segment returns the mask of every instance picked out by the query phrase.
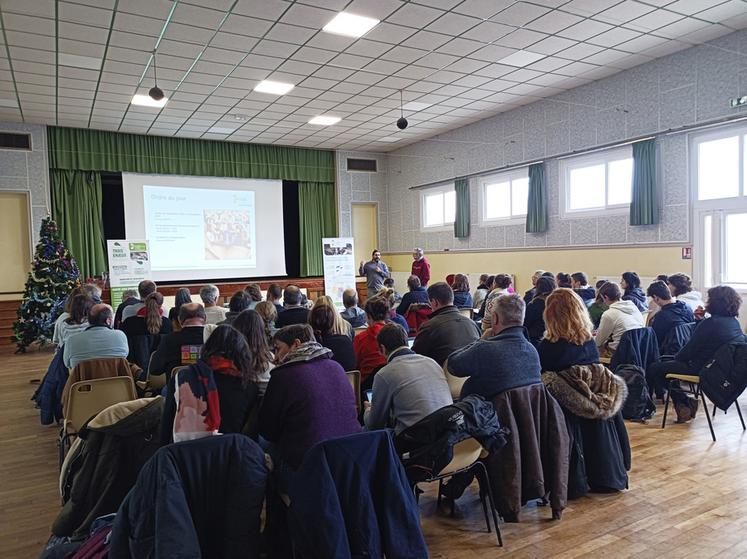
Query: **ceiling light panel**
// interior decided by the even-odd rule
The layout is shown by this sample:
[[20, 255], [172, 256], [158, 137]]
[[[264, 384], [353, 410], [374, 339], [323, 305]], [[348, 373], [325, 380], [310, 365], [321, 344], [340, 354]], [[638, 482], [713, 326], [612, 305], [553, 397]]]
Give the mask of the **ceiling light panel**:
[[293, 84], [268, 80], [262, 80], [253, 90], [259, 93], [264, 93], [276, 95], [284, 95], [291, 91], [295, 87]]
[[324, 26], [322, 30], [328, 33], [358, 38], [364, 35], [379, 23], [378, 19], [353, 14], [344, 12], [340, 12], [328, 23]]
[[338, 123], [342, 118], [330, 115], [321, 115], [313, 118], [308, 121], [308, 123], [314, 125], [329, 126]]
[[131, 104], [139, 106], [151, 107], [160, 108], [165, 106], [168, 101], [168, 97], [163, 97], [161, 100], [157, 101], [153, 99], [148, 95], [142, 94], [137, 94], [132, 97]]

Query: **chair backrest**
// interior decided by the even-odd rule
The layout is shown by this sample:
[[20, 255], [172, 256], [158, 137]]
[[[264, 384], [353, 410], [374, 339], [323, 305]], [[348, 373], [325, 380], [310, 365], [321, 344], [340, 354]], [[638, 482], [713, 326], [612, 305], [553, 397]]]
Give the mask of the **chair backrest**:
[[647, 310], [642, 312], [643, 322], [644, 326], [648, 326], [649, 324], [649, 317], [651, 316], [651, 312]]
[[470, 319], [473, 319], [474, 312], [473, 309], [467, 308], [460, 308], [459, 310], [460, 314], [461, 314]]
[[619, 365], [624, 364], [635, 365], [645, 370], [647, 370], [650, 363], [658, 361], [660, 357], [658, 343], [654, 330], [649, 327], [645, 327], [626, 331], [622, 335], [617, 349], [612, 357], [609, 369], [615, 371]]
[[483, 448], [477, 440], [473, 438], [469, 438], [459, 442], [454, 445], [452, 450], [453, 456], [451, 460], [438, 475], [445, 476], [468, 467], [475, 463], [480, 457], [481, 453], [483, 452]]
[[353, 370], [351, 371], [346, 371], [346, 375], [350, 383], [354, 393], [356, 401], [356, 405], [357, 411], [361, 409], [360, 377], [360, 370]]
[[457, 377], [451, 374], [448, 369], [448, 359], [444, 362], [443, 369], [444, 373], [449, 387], [451, 392], [452, 397], [455, 401], [459, 399], [461, 392], [462, 388], [468, 377]]
[[137, 399], [134, 383], [131, 377], [110, 377], [92, 380], [76, 382], [71, 387], [67, 409], [66, 425], [69, 432], [76, 432], [92, 417], [111, 405], [125, 401]]

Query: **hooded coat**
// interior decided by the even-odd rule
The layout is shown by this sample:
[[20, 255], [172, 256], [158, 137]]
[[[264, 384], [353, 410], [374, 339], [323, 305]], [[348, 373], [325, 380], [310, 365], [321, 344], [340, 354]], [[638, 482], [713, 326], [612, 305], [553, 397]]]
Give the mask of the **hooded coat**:
[[622, 490], [628, 487], [627, 471], [631, 468], [631, 451], [627, 431], [620, 411], [628, 394], [626, 382], [600, 364], [572, 366], [560, 372], [547, 371], [541, 377], [548, 390], [560, 404], [563, 410], [571, 439], [568, 490], [569, 499], [579, 497], [591, 490]]
[[648, 303], [646, 295], [644, 291], [640, 287], [636, 287], [625, 291], [621, 300], [633, 302], [640, 312], [644, 312], [648, 310]]
[[654, 331], [660, 348], [662, 348], [668, 333], [677, 326], [694, 322], [693, 310], [684, 302], [676, 299], [673, 303], [662, 306], [659, 311], [655, 314], [650, 324]]
[[613, 302], [602, 315], [596, 335], [596, 342], [599, 347], [603, 347], [606, 343], [610, 350], [616, 350], [625, 331], [644, 327], [643, 317], [639, 309], [633, 302], [626, 300]]

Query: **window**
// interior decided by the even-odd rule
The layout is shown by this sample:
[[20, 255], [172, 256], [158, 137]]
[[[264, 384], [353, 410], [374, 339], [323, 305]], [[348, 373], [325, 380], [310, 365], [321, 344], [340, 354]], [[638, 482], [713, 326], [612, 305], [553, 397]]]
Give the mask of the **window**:
[[567, 159], [561, 161], [561, 191], [564, 199], [563, 214], [584, 213], [623, 213], [628, 210], [631, 201], [633, 169], [632, 147], [627, 146], [618, 149]]
[[744, 241], [747, 237], [747, 188], [745, 176], [747, 169], [747, 125], [717, 127], [713, 130], [692, 136], [690, 143], [691, 177], [695, 230], [694, 271], [696, 284], [705, 289], [715, 285], [726, 284], [743, 291], [747, 290], [747, 261], [744, 257]]
[[527, 213], [529, 181], [527, 174], [527, 167], [513, 172], [485, 177], [481, 178], [481, 222], [486, 223], [500, 221], [524, 221]]
[[421, 195], [422, 225], [422, 229], [443, 228], [451, 225], [455, 222], [456, 206], [456, 194], [454, 188], [454, 183], [422, 191]]

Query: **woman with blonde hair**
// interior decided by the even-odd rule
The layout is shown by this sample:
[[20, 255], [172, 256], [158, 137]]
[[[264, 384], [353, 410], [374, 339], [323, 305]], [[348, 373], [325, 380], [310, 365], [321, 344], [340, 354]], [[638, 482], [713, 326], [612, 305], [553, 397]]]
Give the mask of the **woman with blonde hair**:
[[388, 321], [395, 323], [404, 329], [405, 333], [409, 335], [409, 326], [406, 319], [398, 313], [395, 307], [395, 293], [393, 289], [387, 288], [383, 288], [376, 294], [376, 298], [382, 298], [388, 303], [389, 307]]
[[314, 309], [320, 307], [327, 307], [333, 310], [334, 318], [331, 330], [328, 332], [331, 334], [346, 335], [352, 339], [354, 336], [354, 332], [350, 323], [343, 318], [333, 302], [332, 298], [326, 295], [320, 295], [314, 302], [311, 310], [309, 313], [309, 317]]
[[559, 288], [547, 295], [543, 316], [545, 327], [545, 334], [538, 346], [538, 351], [543, 371], [562, 371], [573, 365], [585, 365], [599, 363], [599, 353], [592, 333], [593, 327], [586, 307], [582, 300], [571, 288]]
[[272, 348], [272, 339], [276, 331], [278, 330], [275, 326], [275, 322], [277, 319], [278, 314], [276, 306], [270, 301], [265, 301], [258, 303], [254, 310], [258, 313], [263, 320], [264, 324], [264, 328], [268, 343]]

